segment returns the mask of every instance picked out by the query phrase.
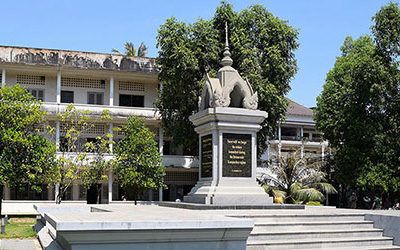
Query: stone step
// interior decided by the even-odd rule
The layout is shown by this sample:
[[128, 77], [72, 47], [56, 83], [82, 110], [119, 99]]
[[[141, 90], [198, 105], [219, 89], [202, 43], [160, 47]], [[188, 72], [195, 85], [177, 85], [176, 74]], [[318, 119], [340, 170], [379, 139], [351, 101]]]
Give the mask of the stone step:
[[299, 222], [322, 221], [364, 221], [364, 214], [354, 214], [351, 213], [347, 214], [291, 214], [241, 214], [229, 215], [230, 217], [243, 218], [250, 218], [254, 219], [255, 223], [263, 223], [274, 222], [278, 223], [295, 222]]
[[277, 249], [298, 249], [327, 248], [336, 248], [340, 247], [349, 249], [355, 247], [392, 246], [393, 239], [389, 237], [358, 237], [354, 238], [331, 238], [309, 239], [295, 239], [287, 240], [283, 239], [279, 240], [257, 240], [247, 241], [247, 250], [255, 250], [268, 249], [272, 250]]
[[[400, 250], [400, 246], [369, 246], [371, 247], [366, 246], [364, 247], [351, 247], [351, 250]], [[324, 248], [324, 250], [349, 250], [349, 247], [336, 247], [334, 248]], [[302, 248], [300, 249], [296, 249], [299, 250], [307, 250], [311, 248]], [[319, 248], [314, 248], [317, 249]]]
[[286, 239], [284, 240], [299, 239], [311, 239], [342, 238], [353, 238], [360, 237], [364, 238], [371, 237], [376, 238], [382, 236], [383, 230], [379, 229], [357, 229], [335, 230], [312, 230], [292, 231], [292, 230], [276, 232], [266, 231], [260, 231], [256, 232], [252, 231], [247, 241], [265, 240], [266, 241], [279, 240]]
[[281, 230], [292, 231], [307, 230], [311, 229], [315, 230], [338, 229], [336, 230], [345, 229], [364, 229], [373, 228], [373, 222], [369, 221], [311, 221], [309, 222], [297, 222], [275, 223], [264, 223], [256, 222], [254, 227], [253, 232], [264, 231], [283, 231]]

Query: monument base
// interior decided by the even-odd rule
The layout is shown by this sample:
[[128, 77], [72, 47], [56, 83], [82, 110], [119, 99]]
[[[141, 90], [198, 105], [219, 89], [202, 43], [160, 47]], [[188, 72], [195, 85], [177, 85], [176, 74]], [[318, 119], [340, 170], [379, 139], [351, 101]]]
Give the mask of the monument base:
[[199, 181], [187, 196], [184, 197], [184, 202], [204, 204], [223, 205], [255, 205], [260, 206], [273, 204], [273, 198], [268, 196], [262, 188], [252, 181], [244, 180], [229, 180], [221, 181], [218, 184], [211, 181]]

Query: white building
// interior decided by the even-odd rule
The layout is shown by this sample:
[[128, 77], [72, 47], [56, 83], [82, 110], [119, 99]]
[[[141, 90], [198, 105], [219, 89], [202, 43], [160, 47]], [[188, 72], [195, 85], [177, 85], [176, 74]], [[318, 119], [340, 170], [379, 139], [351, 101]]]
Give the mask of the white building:
[[[136, 115], [144, 118], [149, 128], [155, 132], [166, 171], [165, 179], [168, 189], [148, 191], [143, 198], [149, 200], [173, 200], [183, 197], [195, 184], [198, 178], [198, 164], [197, 157], [184, 155], [182, 148], [176, 147], [171, 139], [164, 136], [163, 131], [160, 127], [160, 117], [153, 106], [161, 85], [158, 80], [158, 72], [154, 58], [134, 57], [126, 57], [121, 55], [76, 51], [0, 46], [0, 68], [2, 86], [17, 83], [26, 88], [38, 99], [42, 101], [44, 108], [48, 113], [48, 123], [56, 128], [55, 144], [62, 144], [62, 125], [57, 119], [56, 114], [63, 111], [69, 103], [73, 103], [78, 109], [87, 110], [94, 114], [100, 114], [104, 109], [108, 109], [113, 118], [111, 123], [96, 123], [93, 129], [84, 135], [88, 141], [111, 130], [116, 126], [121, 126], [129, 116]], [[323, 155], [327, 142], [321, 142], [321, 135], [316, 132], [311, 110], [296, 103], [290, 102], [287, 119], [280, 125], [277, 137], [270, 141], [267, 156], [287, 150], [291, 150], [293, 146], [300, 147], [304, 153], [315, 153]], [[46, 188], [40, 193], [36, 193], [27, 187], [25, 193], [5, 188], [5, 199], [53, 200], [55, 195], [55, 189], [51, 187]], [[113, 182], [112, 172], [108, 182], [102, 184], [102, 203], [106, 203], [112, 200], [120, 200], [122, 194], [117, 183]], [[65, 200], [87, 200], [89, 192], [76, 182], [67, 193]], [[122, 134], [114, 133], [116, 140], [121, 138]]]

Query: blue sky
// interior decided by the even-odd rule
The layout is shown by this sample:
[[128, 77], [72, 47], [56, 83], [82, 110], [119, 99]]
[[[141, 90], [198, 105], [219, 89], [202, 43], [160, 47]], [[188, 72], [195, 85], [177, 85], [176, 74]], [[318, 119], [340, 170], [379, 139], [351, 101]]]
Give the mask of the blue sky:
[[[102, 52], [110, 52], [112, 48], [122, 48], [122, 44], [126, 41], [131, 41], [138, 45], [143, 41], [149, 48], [149, 56], [157, 56], [156, 39], [158, 27], [169, 17], [174, 16], [180, 20], [191, 22], [195, 21], [199, 18], [209, 18], [213, 16], [215, 9], [219, 4], [219, 0], [163, 0], [141, 1], [125, 0], [113, 1], [99, 0], [95, 1], [89, 0], [42, 0], [38, 1], [32, 0], [21, 1], [15, 0], [2, 0], [2, 24], [0, 28], [0, 44], [22, 46], [79, 50]], [[238, 0], [230, 0], [237, 11], [257, 3], [262, 4], [275, 15], [285, 20], [299, 31], [299, 39], [300, 47], [296, 52], [299, 70], [291, 84], [292, 89], [288, 96], [298, 102], [310, 107], [315, 105], [315, 99], [321, 91], [327, 73], [332, 67], [344, 38], [348, 35], [355, 37], [370, 33], [371, 18], [388, 0], [252, 0], [248, 1]]]

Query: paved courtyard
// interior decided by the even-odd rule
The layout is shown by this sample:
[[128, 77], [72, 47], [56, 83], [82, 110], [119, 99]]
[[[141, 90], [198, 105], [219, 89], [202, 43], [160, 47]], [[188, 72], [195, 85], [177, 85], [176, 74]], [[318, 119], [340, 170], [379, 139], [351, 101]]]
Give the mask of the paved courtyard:
[[42, 249], [37, 239], [1, 239], [0, 242], [0, 249], [3, 250], [40, 250]]

